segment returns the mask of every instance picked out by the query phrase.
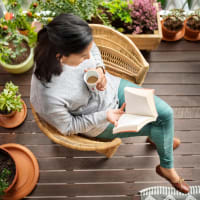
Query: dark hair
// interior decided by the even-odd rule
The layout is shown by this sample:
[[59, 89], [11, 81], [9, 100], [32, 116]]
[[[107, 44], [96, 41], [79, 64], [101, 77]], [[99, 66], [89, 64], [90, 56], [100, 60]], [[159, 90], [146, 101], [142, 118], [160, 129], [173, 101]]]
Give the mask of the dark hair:
[[[35, 72], [36, 77], [40, 80], [44, 82], [50, 82], [52, 75], [60, 75], [62, 71], [62, 66], [61, 68], [60, 60], [62, 56], [68, 56], [73, 53], [80, 53], [85, 50], [85, 49], [89, 44], [92, 40], [92, 31], [88, 24], [77, 16], [70, 13], [66, 14], [62, 14], [54, 18], [51, 22], [38, 32], [37, 45], [35, 49], [34, 60], [36, 65]], [[56, 54], [61, 54], [57, 59]]]

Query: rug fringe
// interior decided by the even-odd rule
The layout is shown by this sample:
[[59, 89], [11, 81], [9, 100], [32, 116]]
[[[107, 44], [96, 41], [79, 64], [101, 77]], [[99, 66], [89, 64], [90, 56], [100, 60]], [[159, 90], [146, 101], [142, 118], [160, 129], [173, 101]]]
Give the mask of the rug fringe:
[[168, 195], [181, 196], [188, 196], [189, 194], [191, 195], [200, 194], [200, 186], [190, 186], [190, 192], [187, 194], [182, 193], [178, 191], [174, 188], [173, 187], [159, 186], [153, 186], [155, 187], [151, 187], [140, 190], [139, 193], [141, 196], [156, 195], [164, 194]]

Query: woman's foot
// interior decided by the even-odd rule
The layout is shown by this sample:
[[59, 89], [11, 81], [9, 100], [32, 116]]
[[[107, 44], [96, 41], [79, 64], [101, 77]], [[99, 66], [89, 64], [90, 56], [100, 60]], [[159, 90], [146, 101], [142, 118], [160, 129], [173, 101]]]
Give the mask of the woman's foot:
[[[180, 139], [176, 138], [177, 137], [174, 137], [173, 142], [173, 148], [174, 150], [179, 147], [180, 143], [181, 143]], [[151, 144], [152, 145], [156, 148], [156, 146], [154, 142], [148, 137], [147, 138], [146, 142]]]
[[173, 168], [170, 169], [161, 167], [159, 164], [156, 168], [156, 173], [170, 182], [172, 185], [174, 187], [179, 191], [186, 194], [187, 193], [189, 192], [190, 188], [188, 184], [180, 177], [178, 175], [175, 169]]

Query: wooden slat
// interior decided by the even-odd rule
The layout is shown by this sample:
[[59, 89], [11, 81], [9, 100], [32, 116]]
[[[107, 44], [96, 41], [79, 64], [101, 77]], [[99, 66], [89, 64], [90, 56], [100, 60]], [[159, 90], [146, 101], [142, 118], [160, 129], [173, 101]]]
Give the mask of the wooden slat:
[[175, 42], [170, 42], [162, 41], [161, 43], [155, 51], [200, 51], [200, 42], [196, 41], [198, 42], [189, 42], [183, 39], [183, 40]]
[[152, 72], [157, 72], [155, 73], [164, 72], [175, 72], [188, 73], [192, 72], [192, 73], [196, 72], [200, 72], [200, 62], [177, 62], [173, 61], [175, 62], [151, 62], [150, 65], [148, 74]]
[[179, 85], [186, 84], [200, 84], [200, 73], [179, 73], [181, 72], [173, 73], [162, 73], [156, 72], [158, 73], [148, 73], [144, 83], [147, 84], [181, 84]]
[[175, 96], [170, 95], [172, 96], [163, 95], [159, 95], [159, 97], [165, 101], [170, 105], [174, 107], [199, 107], [200, 105], [200, 95], [198, 96], [179, 96], [173, 95]]
[[168, 62], [170, 65], [170, 62], [184, 62], [182, 61], [188, 62], [192, 61], [192, 62], [196, 61], [200, 62], [199, 51], [187, 51], [189, 52], [180, 51], [172, 52], [174, 51], [162, 52], [156, 52], [152, 51], [148, 56], [145, 56], [147, 60], [147, 62]]
[[155, 94], [158, 95], [185, 95], [183, 96], [189, 95], [187, 96], [194, 95], [200, 95], [200, 85], [181, 85], [177, 84], [171, 85], [166, 85], [162, 84], [158, 85], [159, 84], [154, 85], [150, 84], [143, 84], [143, 87], [146, 88], [151, 88], [155, 89]]
[[[43, 157], [91, 157], [95, 156], [96, 157], [102, 157], [102, 155], [95, 152], [92, 152], [72, 150], [64, 147], [60, 145], [33, 145], [29, 145], [27, 146], [38, 158]], [[157, 152], [154, 147], [147, 143], [145, 144], [136, 143], [134, 144], [122, 144], [117, 151], [114, 156], [126, 156], [124, 157], [131, 156], [153, 156], [157, 155]], [[182, 143], [178, 149], [173, 153], [176, 155], [192, 155], [190, 154], [197, 155], [200, 151], [200, 145], [199, 143], [195, 144], [194, 142], [191, 148], [191, 143]]]
[[58, 196], [54, 198], [55, 197], [51, 197], [47, 196], [45, 199], [45, 196], [41, 197], [38, 197], [34, 196], [34, 198], [29, 198], [31, 197], [24, 198], [24, 200], [140, 200], [140, 197], [138, 196], [131, 197], [131, 196], [120, 195], [120, 196], [111, 197], [107, 196], [98, 197], [94, 196], [86, 197], [72, 197]]
[[[95, 157], [87, 158], [89, 157], [77, 158], [68, 158], [64, 157], [58, 158], [38, 158], [41, 171], [42, 170], [78, 170], [83, 169], [87, 170], [94, 169], [126, 169], [124, 170], [131, 169], [147, 169], [149, 168], [154, 169], [156, 165], [160, 164], [159, 163], [159, 159], [158, 156], [146, 157], [132, 156], [134, 157], [114, 157], [111, 159], [106, 159], [105, 157], [99, 158]], [[200, 155], [192, 155], [194, 156], [188, 155], [181, 156], [179, 155], [175, 155], [174, 158], [176, 168], [193, 167], [200, 167]]]
[[[165, 182], [145, 183], [128, 183], [108, 184], [104, 183], [102, 188], [102, 184], [73, 184], [53, 185], [37, 185], [37, 187], [35, 191], [34, 191], [32, 195], [35, 196], [41, 196], [48, 193], [50, 197], [51, 196], [83, 196], [104, 195], [132, 195], [143, 189], [147, 187], [158, 186], [171, 186], [168, 182], [164, 181]], [[187, 182], [191, 185], [199, 185], [200, 181], [195, 181], [193, 182]]]
[[[101, 170], [103, 171], [95, 170], [91, 171], [93, 170], [87, 171], [89, 170], [71, 171], [44, 171], [40, 172], [40, 183], [66, 183], [70, 184], [75, 183], [85, 183], [87, 179], [88, 184], [89, 183], [112, 182], [146, 182], [159, 181], [163, 181], [163, 178], [162, 178], [155, 173], [155, 169], [143, 169], [145, 170], [137, 169], [138, 170], [132, 169], [134, 170]], [[184, 179], [186, 180], [190, 180], [194, 181], [200, 179], [200, 169], [186, 168], [182, 169], [177, 169], [177, 172], [181, 175], [185, 174], [184, 175]]]

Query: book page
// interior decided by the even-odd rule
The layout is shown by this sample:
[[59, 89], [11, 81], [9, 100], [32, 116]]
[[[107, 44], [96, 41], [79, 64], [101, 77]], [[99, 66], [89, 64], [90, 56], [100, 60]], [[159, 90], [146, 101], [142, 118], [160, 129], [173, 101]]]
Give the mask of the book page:
[[[125, 92], [124, 90], [125, 95], [126, 109], [126, 113], [129, 114], [139, 115], [150, 116], [154, 116], [155, 113], [152, 111], [156, 110], [151, 106], [155, 106], [154, 99], [154, 90], [152, 89], [135, 88], [131, 87], [125, 87]], [[153, 103], [150, 102], [153, 100]]]
[[146, 124], [152, 121], [154, 121], [156, 120], [152, 117], [147, 116], [143, 116], [128, 114], [123, 114], [118, 121], [118, 126], [113, 128], [113, 133], [129, 131], [137, 131]]

